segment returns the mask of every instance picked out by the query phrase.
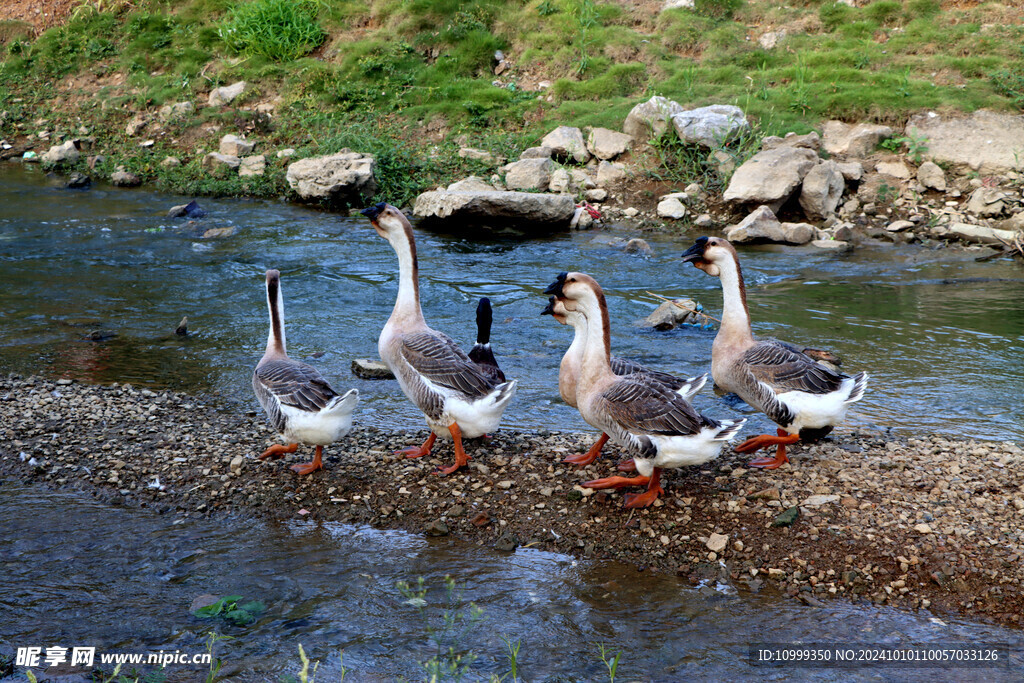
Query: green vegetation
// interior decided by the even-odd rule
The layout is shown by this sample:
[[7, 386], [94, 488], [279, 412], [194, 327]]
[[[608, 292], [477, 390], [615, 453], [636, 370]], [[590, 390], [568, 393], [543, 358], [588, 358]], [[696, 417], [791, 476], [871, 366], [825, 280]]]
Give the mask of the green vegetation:
[[[662, 11], [617, 0], [341, 0], [89, 0], [65, 23], [31, 40], [23, 23], [0, 22], [0, 136], [11, 138], [37, 129], [32, 122], [44, 118], [51, 129], [69, 133], [84, 125], [101, 143], [110, 168], [118, 163], [169, 190], [192, 194], [287, 195], [283, 163], [271, 155], [276, 148], [295, 147], [300, 155], [333, 152], [345, 146], [378, 155], [380, 198], [404, 202], [423, 189], [472, 172], [489, 174], [494, 168], [456, 158], [460, 142], [511, 158], [556, 125], [619, 127], [636, 102], [659, 93], [690, 107], [724, 102], [742, 107], [762, 134], [806, 133], [828, 117], [899, 125], [916, 110], [1024, 109], [1024, 28], [1021, 17], [996, 3], [945, 11], [938, 0], [876, 0], [861, 8], [819, 0], [782, 5], [761, 0], [697, 0], [695, 9]], [[203, 130], [211, 126], [249, 133], [270, 156], [266, 176], [212, 178], [184, 150], [216, 147]], [[657, 148], [659, 178], [716, 186], [724, 179], [703, 156], [665, 144]], [[180, 101], [196, 103], [196, 113], [165, 126], [166, 133], [147, 151], [123, 133], [133, 114]], [[239, 80], [252, 84], [238, 105], [247, 108], [275, 100], [274, 116], [203, 106], [208, 89]], [[787, 33], [775, 49], [761, 49], [757, 39], [768, 26]], [[183, 155], [183, 166], [170, 170], [158, 166], [165, 154]], [[495, 51], [501, 50], [512, 66], [495, 75]], [[745, 149], [742, 140], [725, 149], [741, 159]]]
[[260, 601], [248, 601], [243, 603], [244, 597], [237, 595], [223, 597], [212, 604], [197, 609], [193, 612], [194, 616], [201, 618], [210, 618], [219, 617], [234, 625], [242, 626], [252, 623], [258, 615], [265, 611], [267, 607]]

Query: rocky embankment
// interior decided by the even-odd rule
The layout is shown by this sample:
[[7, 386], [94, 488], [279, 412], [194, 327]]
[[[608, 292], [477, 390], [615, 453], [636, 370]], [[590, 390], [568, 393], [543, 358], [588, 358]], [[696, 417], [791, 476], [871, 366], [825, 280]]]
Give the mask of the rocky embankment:
[[[326, 469], [300, 479], [286, 467], [291, 461], [264, 462], [255, 458], [274, 438], [261, 415], [228, 411], [200, 397], [121, 385], [91, 386], [64, 380], [0, 378], [0, 476], [45, 486], [80, 490], [118, 505], [148, 507], [174, 516], [210, 518], [226, 514], [335, 520], [455, 538], [508, 551], [529, 546], [592, 559], [610, 558], [632, 563], [642, 570], [674, 573], [692, 584], [709, 578], [729, 582], [741, 590], [780, 592], [814, 606], [832, 597], [959, 614], [1021, 627], [1024, 597], [1024, 450], [1016, 444], [969, 441], [927, 434], [903, 440], [861, 431], [841, 430], [825, 443], [794, 449], [791, 464], [772, 472], [756, 471], [730, 451], [706, 466], [667, 474], [666, 495], [648, 510], [624, 511], [620, 494], [582, 489], [579, 482], [613, 473], [618, 456], [614, 448], [586, 469], [563, 464], [562, 459], [591, 445], [593, 434], [499, 432], [489, 441], [468, 443], [471, 467], [446, 478], [433, 473], [451, 455], [450, 446], [440, 446], [432, 457], [409, 461], [391, 451], [423, 440], [425, 431], [387, 431], [362, 426], [325, 452]], [[311, 457], [302, 448], [291, 459]]]

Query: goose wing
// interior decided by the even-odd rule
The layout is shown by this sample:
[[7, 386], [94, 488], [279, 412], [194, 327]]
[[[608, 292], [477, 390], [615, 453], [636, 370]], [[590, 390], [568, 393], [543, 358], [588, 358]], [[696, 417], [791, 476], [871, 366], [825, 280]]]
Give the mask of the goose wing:
[[792, 391], [823, 395], [838, 390], [846, 376], [826, 368], [791, 345], [771, 340], [764, 340], [750, 348], [742, 357], [743, 379], [747, 393], [754, 398], [757, 407], [764, 411], [768, 417], [778, 424], [785, 425], [792, 423], [796, 416], [790, 408], [777, 399], [777, 395]]
[[621, 376], [639, 372], [650, 372], [647, 367], [635, 361], [628, 359], [615, 356], [611, 356], [610, 361], [611, 367], [613, 374]]
[[284, 430], [285, 418], [281, 409], [282, 405], [309, 412], [316, 413], [325, 408], [332, 399], [338, 395], [317, 370], [310, 365], [289, 359], [275, 359], [259, 364], [253, 373], [253, 387], [259, 401], [268, 414], [273, 425], [279, 430]]
[[401, 354], [414, 370], [432, 383], [461, 393], [470, 398], [480, 398], [490, 393], [496, 385], [458, 346], [449, 336], [438, 332], [420, 332], [405, 336], [402, 341]]
[[661, 384], [648, 382], [642, 375], [628, 375], [619, 379], [601, 395], [601, 408], [619, 425], [628, 431], [664, 435], [687, 435], [697, 433], [703, 426], [714, 426], [718, 424], [699, 413], [686, 401], [669, 388]]

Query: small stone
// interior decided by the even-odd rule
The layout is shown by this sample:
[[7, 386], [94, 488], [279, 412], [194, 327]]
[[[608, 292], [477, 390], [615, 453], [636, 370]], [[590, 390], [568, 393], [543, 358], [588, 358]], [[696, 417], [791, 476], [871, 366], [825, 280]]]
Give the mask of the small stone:
[[712, 533], [706, 542], [706, 546], [711, 552], [720, 553], [727, 547], [729, 536], [716, 533]]
[[518, 539], [510, 533], [506, 532], [499, 537], [496, 542], [494, 547], [498, 550], [507, 552], [511, 552], [515, 551], [519, 544]]
[[585, 197], [588, 201], [595, 202], [602, 202], [606, 200], [608, 196], [607, 190], [600, 188], [596, 188], [585, 191]]
[[473, 525], [479, 528], [481, 528], [488, 525], [491, 520], [490, 516], [487, 512], [481, 511], [474, 515], [470, 520]]
[[255, 142], [248, 141], [241, 137], [233, 134], [227, 134], [222, 137], [219, 144], [219, 150], [220, 154], [229, 156], [242, 157], [251, 153], [255, 147]]
[[513, 486], [513, 482], [510, 480], [504, 480], [497, 482], [496, 487], [507, 490]]
[[243, 456], [237, 455], [231, 460], [230, 465], [230, 469], [235, 472], [240, 471], [244, 460]]
[[112, 185], [120, 187], [135, 187], [141, 185], [142, 181], [136, 174], [126, 171], [123, 167], [119, 167], [111, 176], [110, 181]]
[[857, 499], [852, 496], [843, 496], [840, 503], [843, 507], [849, 509], [858, 509], [859, 505]]
[[747, 500], [780, 500], [780, 493], [778, 488], [772, 487], [748, 495]]
[[240, 162], [239, 171], [239, 176], [261, 176], [265, 173], [266, 160], [264, 155], [255, 155], [242, 158]]
[[924, 523], [913, 526], [914, 530], [922, 534], [929, 534], [933, 532], [929, 524]]
[[395, 376], [387, 365], [381, 361], [362, 358], [358, 358], [352, 360], [351, 367], [351, 372], [358, 377], [365, 379], [395, 379]]
[[425, 532], [428, 536], [440, 537], [449, 535], [449, 529], [443, 520], [436, 519], [426, 525]]
[[626, 243], [623, 250], [627, 253], [634, 253], [649, 256], [653, 254], [653, 251], [648, 242], [641, 238], [633, 238]]
[[677, 220], [685, 217], [687, 213], [686, 206], [677, 198], [671, 197], [662, 200], [657, 206], [657, 216]]
[[892, 232], [898, 232], [913, 228], [915, 224], [913, 222], [906, 220], [898, 220], [893, 222], [886, 226], [886, 230]]
[[784, 570], [776, 568], [769, 568], [768, 571], [769, 578], [776, 580], [781, 580], [785, 578], [787, 574]]
[[800, 513], [799, 506], [793, 506], [780, 514], [773, 520], [772, 527], [787, 527], [792, 525], [799, 516]]
[[628, 207], [623, 211], [623, 215], [629, 218], [634, 218], [639, 214], [639, 210], [633, 207]]
[[208, 106], [215, 107], [225, 105], [230, 103], [243, 93], [247, 85], [246, 81], [241, 81], [230, 85], [217, 88], [211, 91], [208, 98]]
[[805, 499], [801, 504], [803, 507], [816, 507], [840, 501], [839, 495], [825, 495], [813, 495]]
[[225, 227], [221, 227], [209, 228], [202, 232], [201, 237], [203, 239], [210, 239], [230, 237], [237, 232], [237, 228], [234, 226], [227, 226]]
[[292, 156], [296, 153], [296, 150], [292, 148], [284, 148], [286, 149], [279, 150], [276, 154], [277, 158], [288, 158]]
[[176, 157], [172, 156], [168, 156], [160, 162], [160, 166], [164, 168], [176, 168], [181, 166], [181, 161]]
[[70, 189], [87, 189], [91, 184], [91, 178], [88, 176], [79, 172], [74, 172], [69, 178], [65, 186]]
[[696, 227], [703, 229], [708, 229], [714, 227], [715, 223], [714, 219], [709, 214], [705, 213], [700, 215], [695, 219], [694, 223]]

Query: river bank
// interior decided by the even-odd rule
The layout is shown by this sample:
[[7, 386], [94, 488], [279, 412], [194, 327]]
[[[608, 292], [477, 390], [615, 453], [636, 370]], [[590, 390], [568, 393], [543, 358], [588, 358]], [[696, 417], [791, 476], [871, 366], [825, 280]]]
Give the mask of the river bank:
[[703, 468], [668, 473], [664, 498], [650, 510], [624, 511], [620, 494], [582, 490], [578, 483], [612, 473], [617, 458], [614, 448], [583, 471], [560, 463], [564, 456], [590, 446], [590, 434], [497, 432], [490, 442], [470, 444], [471, 466], [447, 478], [432, 474], [451, 455], [449, 446], [422, 460], [406, 460], [391, 451], [422, 440], [426, 431], [387, 431], [358, 425], [350, 436], [325, 451], [325, 470], [300, 480], [286, 467], [311, 455], [302, 451], [284, 461], [262, 462], [255, 458], [274, 438], [262, 415], [229, 410], [205, 398], [178, 393], [10, 376], [0, 380], [0, 471], [5, 477], [50, 488], [82, 490], [119, 506], [152, 508], [181, 518], [215, 518], [225, 515], [332, 520], [456, 537], [466, 542], [509, 550], [525, 545], [591, 559], [618, 559], [647, 572], [674, 573], [689, 584], [719, 580], [741, 590], [779, 592], [815, 607], [830, 597], [923, 609], [1020, 626], [1024, 600], [1024, 537], [1019, 530], [1024, 508], [1024, 451], [1016, 444], [928, 437], [897, 439], [864, 430], [840, 430], [826, 443], [796, 449], [791, 464], [773, 472], [751, 471], [731, 450]]

